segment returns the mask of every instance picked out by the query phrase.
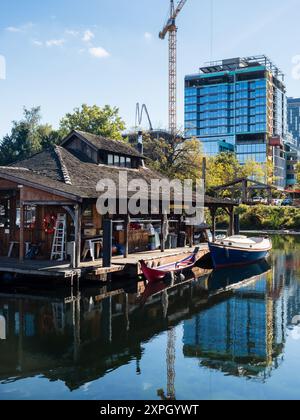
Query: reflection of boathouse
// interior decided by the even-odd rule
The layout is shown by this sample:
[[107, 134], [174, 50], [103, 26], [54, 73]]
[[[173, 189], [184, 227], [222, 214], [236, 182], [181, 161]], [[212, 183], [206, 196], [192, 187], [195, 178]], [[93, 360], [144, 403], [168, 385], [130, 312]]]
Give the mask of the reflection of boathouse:
[[272, 280], [268, 274], [260, 276], [260, 280], [244, 287], [234, 290], [232, 296], [227, 300], [219, 303], [201, 312], [191, 320], [184, 323], [184, 356], [189, 357], [198, 357], [201, 361], [201, 365], [220, 370], [233, 375], [246, 376], [256, 376], [267, 373], [266, 368], [271, 368], [274, 361], [283, 352], [284, 338], [284, 321], [281, 302], [272, 299], [273, 289]]
[[[80, 293], [76, 290], [48, 292], [45, 296], [24, 294], [19, 295], [0, 292], [0, 319], [5, 320], [5, 333], [0, 341], [0, 381], [26, 378], [40, 375], [52, 381], [62, 380], [70, 390], [75, 390], [87, 383], [97, 380], [113, 370], [128, 364], [139, 374], [143, 366], [140, 362], [143, 357], [145, 343], [170, 328], [175, 328], [183, 322], [184, 328], [184, 353], [186, 357], [199, 357], [202, 365], [234, 375], [249, 375], [253, 377], [268, 371], [272, 363], [277, 364], [278, 356], [282, 353], [286, 333], [285, 328], [287, 304], [284, 300], [282, 271], [275, 273], [273, 279], [268, 265], [255, 265], [245, 269], [226, 275], [226, 270], [222, 271], [221, 278], [205, 276], [198, 280], [187, 280], [177, 285], [156, 285], [149, 288], [142, 283], [122, 285], [126, 289], [116, 290], [117, 284], [98, 289], [86, 289]], [[175, 374], [172, 365], [175, 355], [171, 339], [167, 353], [170, 357], [168, 384], [166, 395], [175, 395], [174, 380]]]

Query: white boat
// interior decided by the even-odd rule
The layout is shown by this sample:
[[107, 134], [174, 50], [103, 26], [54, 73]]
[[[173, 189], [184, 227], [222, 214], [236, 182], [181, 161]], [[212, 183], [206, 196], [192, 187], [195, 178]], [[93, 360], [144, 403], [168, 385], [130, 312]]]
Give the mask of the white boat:
[[250, 238], [245, 236], [237, 235], [215, 241], [209, 243], [210, 252], [213, 262], [214, 268], [221, 268], [229, 266], [247, 265], [266, 258], [269, 252], [272, 248], [272, 243], [269, 238], [257, 237]]

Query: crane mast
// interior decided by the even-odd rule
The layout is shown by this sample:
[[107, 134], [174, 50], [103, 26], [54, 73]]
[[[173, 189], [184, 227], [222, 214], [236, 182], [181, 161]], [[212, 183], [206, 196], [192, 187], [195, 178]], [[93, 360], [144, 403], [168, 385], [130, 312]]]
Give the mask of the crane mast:
[[176, 19], [180, 12], [184, 6], [187, 0], [181, 0], [175, 8], [174, 0], [170, 0], [170, 17], [167, 22], [163, 29], [159, 35], [160, 39], [164, 40], [168, 32], [169, 34], [169, 129], [172, 135], [176, 135], [177, 129], [177, 32]]

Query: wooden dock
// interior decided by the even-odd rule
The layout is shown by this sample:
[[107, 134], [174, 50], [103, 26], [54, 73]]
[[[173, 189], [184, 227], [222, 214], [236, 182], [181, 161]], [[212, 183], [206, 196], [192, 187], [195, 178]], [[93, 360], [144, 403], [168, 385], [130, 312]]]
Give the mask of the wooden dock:
[[[78, 269], [71, 268], [69, 262], [59, 262], [39, 260], [28, 260], [20, 261], [17, 259], [4, 257], [0, 257], [0, 273], [8, 273], [34, 277], [60, 278], [65, 279], [70, 278], [74, 275], [91, 280], [105, 280], [108, 274], [117, 274], [132, 278], [136, 277], [141, 274], [139, 260], [145, 260], [155, 266], [171, 263], [183, 258], [195, 249], [187, 247], [163, 251], [154, 251], [132, 254], [125, 258], [121, 256], [112, 257], [112, 263], [110, 267], [103, 267], [102, 259], [94, 261], [82, 262]], [[199, 257], [204, 255], [209, 251], [206, 244], [200, 246]]]
[[96, 270], [99, 275], [112, 273], [123, 270], [124, 266], [113, 265], [107, 269], [102, 266], [102, 261], [88, 262], [82, 263], [78, 269], [71, 268], [69, 262], [60, 262], [33, 260], [25, 260], [21, 262], [17, 259], [4, 257], [0, 257], [0, 273], [9, 273], [35, 277], [61, 278], [63, 279], [70, 278], [75, 275], [81, 277]]
[[[183, 248], [179, 248], [167, 250], [163, 252], [159, 251], [150, 251], [143, 253], [138, 253], [129, 255], [128, 258], [117, 257], [113, 257], [112, 264], [116, 264], [118, 265], [123, 264], [124, 266], [123, 273], [132, 277], [136, 277], [142, 273], [139, 262], [143, 259], [146, 263], [150, 263], [154, 267], [175, 262], [184, 258], [190, 253], [194, 251], [195, 247], [192, 248], [188, 247]], [[199, 249], [198, 258], [202, 257], [209, 252], [207, 244], [199, 245]]]

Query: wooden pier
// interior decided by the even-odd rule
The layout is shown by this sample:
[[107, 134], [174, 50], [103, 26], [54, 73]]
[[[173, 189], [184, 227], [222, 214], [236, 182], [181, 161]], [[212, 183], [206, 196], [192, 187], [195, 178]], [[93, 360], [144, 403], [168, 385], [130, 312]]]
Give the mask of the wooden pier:
[[[67, 279], [75, 275], [84, 278], [91, 280], [106, 280], [108, 274], [116, 274], [132, 278], [136, 277], [141, 274], [139, 261], [144, 260], [156, 266], [173, 262], [184, 257], [188, 253], [194, 250], [192, 248], [182, 248], [167, 250], [163, 252], [159, 251], [152, 251], [141, 253], [132, 254], [125, 258], [122, 256], [116, 256], [112, 258], [112, 262], [110, 267], [103, 267], [102, 259], [88, 262], [82, 262], [78, 269], [71, 268], [69, 263], [65, 262], [60, 262], [33, 260], [25, 260], [21, 262], [17, 259], [4, 257], [0, 257], [0, 273], [8, 273], [34, 277], [42, 277]], [[199, 257], [205, 255], [208, 251], [208, 246], [204, 244], [200, 246]]]

